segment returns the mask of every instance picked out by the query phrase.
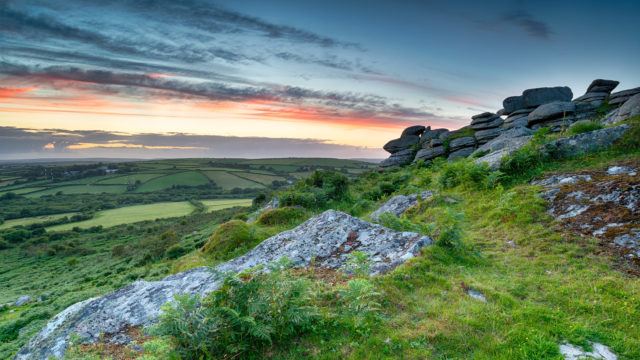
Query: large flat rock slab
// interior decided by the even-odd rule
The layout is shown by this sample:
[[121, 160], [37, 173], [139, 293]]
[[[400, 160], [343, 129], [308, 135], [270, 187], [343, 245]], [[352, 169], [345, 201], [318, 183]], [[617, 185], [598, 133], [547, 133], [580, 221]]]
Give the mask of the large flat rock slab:
[[68, 346], [71, 336], [76, 333], [84, 343], [96, 343], [102, 335], [123, 334], [130, 326], [146, 326], [154, 323], [160, 314], [162, 305], [172, 300], [177, 294], [191, 294], [204, 295], [215, 290], [220, 286], [224, 273], [236, 273], [256, 266], [270, 263], [284, 257], [290, 258], [295, 267], [307, 267], [312, 261], [315, 267], [340, 270], [348, 261], [350, 252], [359, 251], [368, 255], [371, 264], [370, 271], [372, 275], [386, 272], [418, 254], [421, 248], [433, 242], [429, 237], [410, 232], [399, 232], [367, 222], [338, 211], [328, 210], [291, 230], [283, 232], [265, 240], [245, 255], [212, 268], [203, 267], [176, 274], [159, 281], [139, 281], [105, 296], [86, 300], [69, 307], [55, 317], [17, 354], [16, 359], [44, 359], [63, 356]]

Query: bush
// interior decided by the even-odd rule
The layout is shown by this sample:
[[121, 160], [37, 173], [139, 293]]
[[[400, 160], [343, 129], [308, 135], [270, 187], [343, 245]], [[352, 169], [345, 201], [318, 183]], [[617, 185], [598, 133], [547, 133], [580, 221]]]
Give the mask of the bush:
[[303, 208], [299, 207], [283, 207], [281, 208], [271, 209], [264, 212], [258, 217], [257, 222], [262, 225], [270, 226], [285, 225], [297, 224], [303, 221], [308, 217], [308, 213]]
[[219, 226], [214, 232], [202, 249], [204, 253], [218, 260], [225, 260], [231, 258], [236, 254], [243, 250], [251, 248], [261, 240], [257, 235], [255, 229], [243, 221], [237, 220], [231, 220]]
[[449, 209], [448, 208], [444, 215], [444, 219], [439, 224], [439, 234], [435, 245], [451, 249], [459, 249], [463, 246], [462, 239], [463, 233], [460, 224], [462, 214], [456, 213]]
[[567, 131], [568, 135], [575, 135], [593, 131], [601, 129], [605, 126], [597, 122], [588, 120], [583, 120], [575, 123], [571, 125]]
[[615, 147], [616, 149], [624, 151], [631, 151], [640, 149], [640, 116], [636, 116], [625, 121], [632, 127], [627, 131], [625, 133], [621, 139], [616, 142]]
[[179, 239], [175, 231], [171, 230], [167, 230], [158, 237], [151, 237], [144, 239], [141, 243], [142, 248], [145, 249], [152, 259], [162, 257], [167, 249], [173, 245], [178, 243]]
[[255, 356], [268, 347], [274, 345], [286, 344], [303, 334], [311, 331], [320, 318], [318, 310], [311, 302], [313, 294], [308, 280], [291, 276], [286, 272], [277, 270], [267, 274], [248, 273], [240, 276], [234, 275], [226, 278], [222, 287], [203, 300], [197, 297], [177, 297], [176, 304], [166, 306], [158, 324], [154, 331], [158, 335], [170, 337], [177, 353], [185, 358], [193, 359], [212, 358], [239, 358]]
[[4, 240], [0, 238], [0, 250], [8, 249], [10, 247], [9, 243]]
[[480, 189], [489, 188], [495, 186], [497, 182], [497, 178], [486, 164], [478, 164], [469, 159], [463, 159], [453, 162], [448, 162], [441, 165], [440, 170], [440, 175], [438, 179], [439, 185], [443, 188], [453, 188], [458, 186], [462, 186], [471, 188]]
[[174, 244], [165, 251], [165, 257], [169, 259], [176, 259], [185, 254], [189, 252], [189, 249], [188, 249], [184, 247], [179, 244]]
[[33, 235], [30, 231], [23, 229], [19, 229], [4, 233], [3, 238], [7, 241], [12, 243], [16, 243], [21, 242], [28, 239]]

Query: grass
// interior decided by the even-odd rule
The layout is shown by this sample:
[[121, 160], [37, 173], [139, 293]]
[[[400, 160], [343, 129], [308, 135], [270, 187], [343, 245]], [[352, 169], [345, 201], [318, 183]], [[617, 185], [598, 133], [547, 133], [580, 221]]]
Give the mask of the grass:
[[4, 229], [9, 228], [16, 226], [26, 226], [34, 224], [57, 220], [65, 217], [65, 216], [69, 217], [74, 215], [77, 213], [65, 213], [61, 214], [30, 217], [11, 220], [6, 220], [4, 223], [0, 224], [0, 229]]
[[235, 188], [264, 188], [263, 184], [259, 182], [244, 178], [247, 173], [243, 173], [243, 177], [236, 176], [235, 173], [223, 171], [207, 171], [203, 173], [205, 173], [207, 177], [217, 185], [226, 190], [229, 190]]
[[138, 192], [150, 192], [157, 191], [169, 188], [173, 186], [196, 186], [208, 184], [209, 180], [202, 173], [195, 171], [188, 171], [175, 174], [172, 174], [154, 178], [144, 184], [135, 190]]
[[139, 181], [143, 183], [155, 178], [166, 175], [162, 173], [136, 173], [138, 174], [125, 175], [114, 177], [107, 178], [96, 182], [98, 184], [118, 184], [125, 185]]
[[233, 175], [255, 182], [268, 186], [272, 184], [273, 181], [283, 181], [287, 180], [284, 177], [272, 175], [263, 174], [246, 172], [240, 173], [233, 173]]
[[124, 193], [126, 190], [126, 186], [122, 185], [69, 185], [65, 186], [58, 186], [50, 187], [45, 190], [38, 191], [32, 192], [24, 195], [30, 197], [40, 197], [46, 195], [52, 195], [60, 192], [64, 194], [97, 194], [106, 193], [113, 194]]
[[247, 207], [252, 205], [252, 199], [218, 199], [216, 200], [203, 200], [201, 201], [209, 212], [215, 211], [231, 207], [239, 206], [242, 207]]
[[135, 223], [135, 222], [188, 215], [195, 209], [189, 202], [169, 202], [167, 203], [156, 203], [152, 204], [131, 206], [97, 212], [92, 219], [73, 223], [58, 225], [47, 228], [47, 231], [63, 231], [70, 230], [75, 227], [84, 228], [89, 228], [95, 226], [111, 227], [123, 224]]

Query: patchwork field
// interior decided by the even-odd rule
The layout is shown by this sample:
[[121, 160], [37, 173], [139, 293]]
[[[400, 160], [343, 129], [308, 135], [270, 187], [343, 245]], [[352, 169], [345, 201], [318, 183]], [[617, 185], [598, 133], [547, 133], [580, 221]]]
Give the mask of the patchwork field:
[[65, 217], [69, 217], [74, 215], [77, 213], [63, 213], [61, 214], [49, 215], [30, 217], [11, 220], [8, 220], [1, 224], [0, 225], [0, 229], [4, 229], [13, 227], [18, 226], [26, 226], [34, 224], [47, 222], [51, 221], [55, 221], [61, 219]]
[[[189, 202], [186, 201], [182, 202], [170, 202], [131, 206], [107, 210], [96, 213], [92, 219], [48, 227], [46, 231], [64, 231], [73, 229], [75, 227], [84, 228], [88, 228], [96, 226], [109, 227], [143, 221], [183, 216], [191, 214], [196, 208]], [[251, 206], [251, 199], [222, 199], [220, 200], [207, 200], [203, 202], [208, 211], [218, 210], [238, 206]]]

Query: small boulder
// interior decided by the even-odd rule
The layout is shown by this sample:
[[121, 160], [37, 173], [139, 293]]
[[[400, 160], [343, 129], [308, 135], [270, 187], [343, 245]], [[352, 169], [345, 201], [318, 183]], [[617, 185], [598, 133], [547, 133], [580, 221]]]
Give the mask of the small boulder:
[[424, 191], [418, 194], [404, 195], [397, 195], [391, 198], [382, 205], [370, 215], [371, 219], [375, 221], [379, 221], [381, 216], [385, 213], [389, 213], [397, 217], [401, 215], [409, 209], [417, 204], [419, 199], [425, 200], [433, 195], [433, 192], [429, 191]]
[[420, 136], [426, 129], [426, 127], [421, 125], [415, 125], [407, 128], [402, 132], [401, 137], [401, 138], [406, 136], [413, 135]]
[[420, 137], [416, 135], [408, 135], [400, 138], [392, 140], [383, 146], [383, 149], [392, 154], [408, 149], [419, 143]]
[[535, 110], [528, 115], [528, 124], [530, 125], [542, 122], [549, 120], [553, 120], [566, 117], [566, 116], [575, 112], [576, 106], [573, 102], [564, 102], [556, 101], [554, 102], [548, 103], [540, 106]]
[[565, 86], [566, 87], [547, 87], [528, 89], [523, 92], [523, 97], [524, 107], [536, 107], [545, 104], [557, 101], [568, 102], [572, 100], [573, 94], [570, 88]]
[[14, 306], [21, 306], [27, 303], [31, 302], [32, 298], [30, 297], [32, 296], [25, 295], [21, 296], [15, 301]]
[[445, 129], [437, 129], [431, 130], [429, 126], [422, 135], [420, 139], [420, 143], [423, 147], [428, 146], [433, 139], [438, 139], [441, 134], [449, 132], [449, 130]]

